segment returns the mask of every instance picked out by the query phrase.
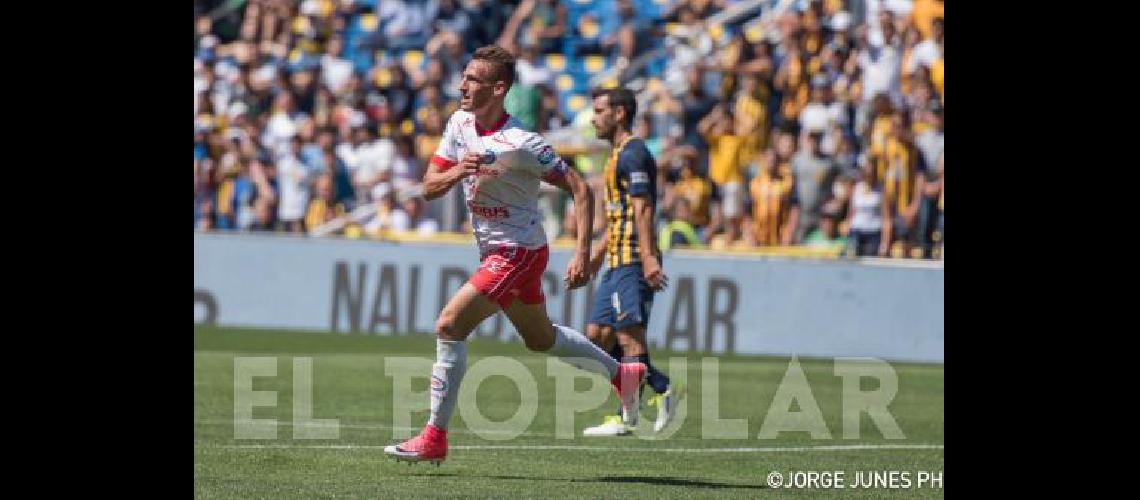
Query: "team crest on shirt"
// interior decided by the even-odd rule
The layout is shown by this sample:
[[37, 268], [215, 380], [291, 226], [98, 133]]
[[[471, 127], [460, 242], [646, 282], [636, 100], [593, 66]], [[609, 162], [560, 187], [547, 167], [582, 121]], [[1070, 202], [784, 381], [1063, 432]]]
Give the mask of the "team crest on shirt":
[[479, 161], [484, 164], [492, 164], [496, 162], [497, 156], [495, 152], [487, 148]]
[[537, 159], [540, 164], [545, 165], [549, 164], [554, 158], [554, 152], [550, 145], [545, 145], [540, 149], [538, 154]]

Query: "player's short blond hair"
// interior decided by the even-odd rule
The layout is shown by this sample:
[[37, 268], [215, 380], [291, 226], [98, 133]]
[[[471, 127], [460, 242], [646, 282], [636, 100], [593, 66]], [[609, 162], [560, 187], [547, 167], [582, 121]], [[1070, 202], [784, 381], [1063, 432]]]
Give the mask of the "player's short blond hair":
[[492, 81], [503, 80], [509, 89], [512, 85], [515, 77], [515, 58], [508, 50], [496, 45], [489, 45], [477, 49], [472, 56], [472, 60], [479, 60], [491, 63], [492, 67]]

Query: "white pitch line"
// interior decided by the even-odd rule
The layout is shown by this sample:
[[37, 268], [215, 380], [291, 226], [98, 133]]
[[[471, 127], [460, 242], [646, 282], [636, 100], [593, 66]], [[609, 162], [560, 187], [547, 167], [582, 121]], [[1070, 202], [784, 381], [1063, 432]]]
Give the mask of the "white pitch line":
[[[666, 448], [620, 447], [562, 445], [469, 445], [451, 446], [450, 449], [465, 450], [513, 450], [517, 451], [536, 450], [587, 451], [615, 452], [727, 453], [804, 452], [833, 451], [889, 450], [943, 450], [945, 445], [921, 444], [858, 444], [854, 445], [833, 445], [786, 447], [748, 447], [726, 448]], [[309, 445], [275, 444], [265, 445], [251, 444], [249, 445], [225, 445], [224, 448], [235, 449], [309, 449], [356, 450], [383, 449], [385, 445]]]
[[[329, 424], [313, 422], [307, 422], [299, 424], [287, 421], [278, 421], [272, 424], [263, 423], [263, 419], [258, 419], [256, 425], [275, 425], [279, 427], [297, 427], [321, 429], [332, 428], [358, 430], [377, 430], [410, 431], [418, 434], [424, 427], [414, 427], [396, 426], [381, 424], [349, 424], [341, 423]], [[492, 435], [528, 436], [539, 437], [554, 437], [553, 434], [547, 434], [525, 431], [520, 433], [511, 431], [485, 430], [477, 432], [463, 429], [454, 429], [448, 433], [458, 434], [481, 435], [479, 434]], [[234, 420], [205, 420], [197, 421], [196, 424], [209, 425], [234, 425]]]

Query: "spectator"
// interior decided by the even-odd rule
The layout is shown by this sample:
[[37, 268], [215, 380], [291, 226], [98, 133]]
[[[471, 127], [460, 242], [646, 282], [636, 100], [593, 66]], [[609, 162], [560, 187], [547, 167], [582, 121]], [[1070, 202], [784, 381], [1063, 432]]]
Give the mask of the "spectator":
[[878, 34], [878, 36], [869, 36], [866, 49], [860, 53], [858, 63], [863, 75], [862, 84], [862, 91], [868, 100], [884, 92], [892, 102], [898, 102], [900, 98], [900, 79], [901, 43], [895, 33], [892, 14], [884, 9], [880, 16], [881, 34], [873, 31], [872, 35]]
[[761, 163], [761, 171], [750, 183], [750, 194], [751, 214], [749, 224], [751, 228], [750, 236], [753, 243], [761, 246], [792, 245], [795, 229], [798, 223], [799, 205], [792, 177], [779, 167], [774, 154], [768, 151]]
[[918, 236], [918, 243], [921, 249], [923, 258], [934, 258], [935, 245], [941, 244], [942, 212], [942, 182], [944, 177], [942, 156], [940, 154], [936, 164], [936, 169], [932, 169], [923, 184], [923, 192], [919, 207], [917, 232]]
[[496, 0], [463, 0], [464, 8], [471, 13], [472, 17], [479, 20], [475, 25], [473, 36], [475, 42], [467, 46], [463, 53], [473, 53], [475, 47], [483, 46], [488, 44], [495, 43], [503, 32], [507, 20], [500, 2]]
[[761, 86], [756, 76], [745, 74], [740, 79], [740, 87], [736, 94], [732, 110], [737, 119], [740, 130], [740, 134], [746, 137], [744, 159], [752, 159], [757, 152], [761, 151], [767, 147], [768, 112], [767, 103], [769, 96], [769, 91], [766, 86]]
[[845, 176], [853, 179], [858, 177], [859, 173], [858, 161], [859, 155], [858, 147], [856, 143], [856, 138], [852, 135], [844, 135], [840, 140], [838, 148], [834, 157], [841, 176]]
[[262, 143], [275, 150], [280, 150], [286, 146], [288, 142], [298, 131], [296, 120], [300, 117], [291, 94], [283, 92], [275, 96], [269, 117], [265, 127], [265, 132], [262, 138]]
[[310, 231], [338, 217], [344, 216], [346, 212], [344, 204], [339, 202], [337, 198], [333, 175], [326, 173], [317, 177], [314, 186], [316, 197], [309, 202], [305, 215], [305, 226]]
[[391, 213], [391, 230], [398, 232], [414, 232], [420, 236], [431, 236], [439, 231], [439, 222], [426, 215], [424, 199], [412, 190], [404, 190], [399, 196], [400, 206], [393, 209]]
[[421, 132], [415, 138], [415, 155], [417, 162], [421, 165], [427, 165], [437, 149], [442, 139], [444, 125], [443, 118], [439, 110], [433, 107], [425, 107], [423, 117], [420, 121], [422, 124]]
[[331, 144], [323, 150], [321, 159], [322, 173], [325, 175], [331, 176], [333, 180], [335, 195], [335, 200], [349, 209], [354, 208], [354, 192], [350, 175], [346, 166], [336, 155]]
[[809, 133], [806, 143], [806, 147], [793, 157], [791, 164], [792, 173], [795, 180], [797, 195], [800, 205], [799, 224], [793, 241], [800, 241], [809, 232], [816, 228], [823, 205], [832, 192], [832, 184], [838, 175], [839, 170], [831, 158], [823, 155], [820, 149], [822, 133], [817, 131]]
[[436, 2], [425, 0], [384, 0], [379, 2], [376, 14], [381, 24], [381, 29], [369, 40], [373, 49], [402, 50], [413, 48], [422, 47], [427, 43], [429, 22], [436, 17], [437, 11]]
[[422, 168], [416, 158], [413, 140], [410, 136], [401, 134], [396, 137], [395, 141], [395, 157], [392, 163], [392, 179], [393, 185], [396, 189], [400, 190], [408, 188], [420, 182], [423, 176]]
[[700, 241], [707, 243], [713, 234], [719, 230], [721, 223], [720, 197], [716, 185], [708, 179], [698, 174], [695, 170], [694, 160], [690, 157], [686, 157], [683, 161], [679, 176], [670, 193], [669, 200], [663, 200], [663, 205], [676, 207], [677, 200], [683, 199], [687, 201], [684, 211], [686, 215], [683, 219], [692, 225]]
[[309, 185], [311, 177], [311, 172], [302, 162], [299, 156], [302, 142], [298, 136], [288, 142], [288, 152], [280, 157], [277, 161], [279, 172], [279, 194], [278, 219], [282, 222], [284, 231], [298, 233], [304, 232], [303, 221], [304, 213], [309, 201]]
[[215, 218], [214, 203], [212, 199], [208, 197], [205, 197], [199, 202], [197, 216], [196, 228], [203, 231], [209, 231], [215, 229], [214, 222]]
[[[357, 151], [358, 167], [353, 178], [353, 182], [357, 193], [371, 193], [376, 185], [391, 181], [396, 147], [394, 142], [386, 136], [382, 136], [371, 142], [365, 142]], [[365, 135], [369, 137], [370, 133], [366, 131]], [[371, 198], [374, 202], [377, 198]]]
[[391, 113], [393, 122], [399, 123], [412, 117], [415, 96], [403, 67], [399, 65], [393, 65], [387, 69], [390, 80], [380, 93], [385, 97]]
[[353, 127], [348, 134], [348, 140], [339, 142], [335, 147], [335, 152], [338, 159], [343, 162], [349, 173], [354, 178], [359, 167], [360, 157], [360, 152], [368, 141], [369, 134], [367, 128], [363, 127]]
[[273, 212], [273, 206], [268, 203], [254, 203], [254, 220], [249, 229], [255, 232], [267, 232], [275, 230]]
[[831, 115], [826, 98], [827, 90], [829, 85], [824, 75], [817, 75], [812, 81], [809, 102], [805, 105], [800, 114], [798, 120], [800, 126], [801, 134], [805, 136], [812, 132], [817, 132], [821, 133], [827, 130], [831, 121]]
[[[440, 0], [438, 14], [433, 22], [435, 34], [432, 39], [428, 42], [427, 47], [431, 47], [435, 44], [447, 44], [453, 46], [463, 52], [472, 53], [478, 46], [474, 39], [474, 25], [471, 13], [457, 0]], [[429, 53], [436, 51], [428, 49]]]
[[915, 142], [926, 170], [933, 170], [944, 150], [944, 118], [943, 111], [940, 107], [937, 107], [924, 113], [924, 122], [928, 125], [923, 132], [917, 135]]
[[519, 79], [509, 90], [505, 102], [505, 108], [508, 113], [519, 118], [527, 128], [533, 130], [537, 127], [539, 116], [539, 108], [541, 101], [541, 95], [535, 85], [549, 83], [554, 75], [539, 65], [537, 59], [538, 49], [534, 44], [525, 46], [522, 50], [524, 56], [516, 67]]
[[890, 133], [886, 151], [879, 168], [882, 172], [885, 211], [892, 216], [884, 226], [883, 235], [884, 242], [893, 245], [897, 243], [894, 256], [905, 256], [909, 254], [917, 236], [916, 225], [924, 178], [918, 167], [917, 153], [912, 142], [906, 114], [899, 112], [892, 116]]
[[670, 220], [659, 232], [658, 244], [659, 250], [666, 251], [674, 247], [678, 248], [699, 246], [702, 241], [692, 223], [689, 200], [685, 197], [678, 197], [673, 201]]
[[376, 208], [374, 216], [364, 225], [364, 229], [367, 233], [378, 235], [393, 230], [393, 214], [397, 207], [395, 191], [390, 183], [378, 183], [372, 190], [371, 195]]
[[540, 105], [538, 111], [538, 117], [536, 121], [536, 131], [542, 133], [564, 127], [569, 124], [558, 110], [558, 99], [552, 87], [545, 85], [538, 86], [540, 97]]
[[944, 156], [940, 156], [937, 167], [938, 177], [937, 183], [938, 189], [938, 201], [937, 206], [938, 210], [936, 228], [932, 236], [932, 239], [935, 245], [933, 258], [940, 259], [944, 259], [944, 163]]
[[809, 95], [807, 57], [797, 45], [790, 48], [774, 77], [774, 85], [781, 98], [781, 104], [778, 125], [786, 126], [797, 123], [801, 113], [808, 101]]
[[883, 230], [889, 223], [890, 216], [883, 198], [882, 184], [877, 173], [877, 169], [869, 162], [864, 161], [859, 179], [853, 189], [848, 212], [848, 251], [851, 256], [887, 256], [889, 245], [882, 237]]
[[873, 101], [873, 113], [871, 123], [866, 140], [871, 161], [880, 169], [879, 175], [882, 176], [882, 168], [881, 164], [886, 151], [890, 133], [893, 109], [886, 94], [878, 94]]
[[650, 34], [650, 27], [638, 19], [631, 0], [616, 0], [614, 4], [619, 25], [617, 29], [602, 38], [598, 46], [608, 55], [616, 60], [619, 67], [625, 67], [640, 52], [644, 51], [649, 42], [647, 38]]
[[536, 87], [540, 85], [549, 85], [553, 83], [554, 75], [539, 59], [539, 50], [537, 45], [533, 44], [527, 44], [522, 47], [520, 56], [516, 63], [516, 70], [518, 77], [516, 84], [525, 87]]
[[820, 214], [820, 223], [818, 228], [812, 230], [804, 239], [804, 244], [810, 247], [831, 249], [837, 251], [842, 251], [846, 246], [846, 239], [841, 233], [839, 222], [842, 210], [840, 201], [833, 199], [823, 205]]
[[343, 91], [345, 86], [351, 77], [353, 72], [353, 67], [352, 62], [346, 59], [342, 58], [343, 48], [343, 38], [339, 36], [334, 36], [328, 42], [325, 55], [321, 58], [321, 76], [323, 84], [334, 93], [339, 93]]
[[668, 112], [680, 115], [683, 134], [682, 144], [694, 147], [700, 155], [701, 161], [699, 167], [702, 171], [707, 171], [707, 144], [702, 138], [698, 125], [713, 109], [717, 104], [716, 100], [705, 92], [702, 73], [699, 67], [688, 68], [685, 75], [686, 81], [686, 89], [683, 95], [678, 99], [672, 96], [662, 87], [655, 93], [655, 97], [662, 98], [662, 104]]
[[776, 167], [782, 175], [790, 177], [794, 175], [792, 171], [791, 161], [796, 152], [796, 144], [795, 135], [792, 131], [785, 129], [777, 132], [774, 151]]
[[564, 4], [551, 0], [523, 0], [516, 9], [504, 28], [497, 44], [516, 53], [519, 46], [536, 45], [541, 53], [551, 53], [559, 51], [560, 38], [567, 32], [567, 11]]
[[745, 138], [735, 133], [735, 117], [722, 105], [716, 107], [699, 125], [699, 130], [709, 144], [709, 178], [720, 187], [722, 203], [721, 207], [726, 225], [726, 239], [728, 243], [735, 242], [740, 236], [740, 226], [742, 222], [743, 198], [743, 184], [742, 169], [744, 162], [742, 156]]
[[944, 16], [944, 2], [941, 0], [914, 0], [910, 14], [910, 21], [914, 24], [925, 39], [929, 39], [931, 36], [938, 37], [939, 29]]

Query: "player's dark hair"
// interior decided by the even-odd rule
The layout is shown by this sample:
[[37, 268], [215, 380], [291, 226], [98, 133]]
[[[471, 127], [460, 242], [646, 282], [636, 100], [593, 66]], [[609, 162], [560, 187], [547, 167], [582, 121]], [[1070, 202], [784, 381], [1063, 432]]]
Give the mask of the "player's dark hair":
[[591, 91], [591, 97], [596, 98], [602, 96], [608, 96], [608, 105], [612, 108], [620, 107], [625, 110], [625, 119], [622, 125], [626, 130], [632, 130], [633, 124], [637, 109], [637, 103], [633, 91], [625, 88], [616, 88], [610, 89], [598, 88]]

